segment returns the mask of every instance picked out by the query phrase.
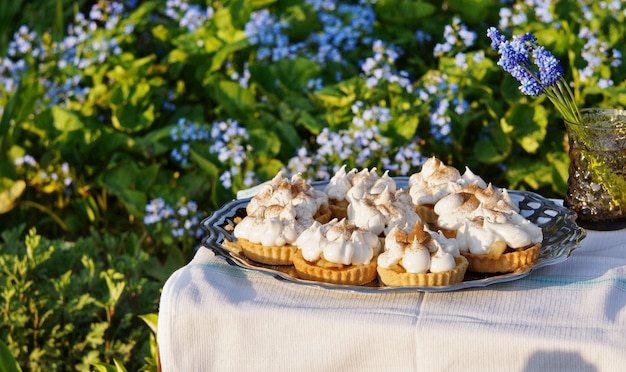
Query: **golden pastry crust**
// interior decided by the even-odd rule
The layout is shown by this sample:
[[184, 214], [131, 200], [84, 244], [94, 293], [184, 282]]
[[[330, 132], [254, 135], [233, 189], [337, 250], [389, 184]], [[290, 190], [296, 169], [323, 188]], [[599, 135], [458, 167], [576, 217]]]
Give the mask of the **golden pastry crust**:
[[436, 223], [437, 219], [437, 215], [434, 211], [434, 204], [421, 204], [416, 206], [416, 212], [420, 218], [423, 222], [429, 225], [432, 225]]
[[336, 218], [340, 220], [348, 217], [347, 216], [348, 201], [344, 199], [343, 200], [329, 199], [329, 208], [331, 212], [331, 216], [330, 219]]
[[[373, 258], [369, 264], [350, 265], [332, 264], [327, 261], [315, 263], [306, 261], [299, 250], [293, 257], [293, 263], [299, 278], [303, 279], [336, 284], [349, 285], [363, 285], [372, 282], [376, 277], [376, 257]], [[321, 267], [318, 263], [325, 265]]]
[[245, 256], [254, 261], [269, 265], [292, 265], [294, 254], [299, 250], [295, 246], [288, 244], [281, 246], [265, 246], [257, 243], [253, 243], [246, 239], [242, 238], [238, 238], [237, 243]]
[[459, 283], [463, 281], [468, 265], [468, 260], [462, 256], [455, 258], [456, 266], [453, 270], [435, 273], [428, 272], [419, 274], [413, 273], [408, 273], [399, 265], [395, 265], [389, 268], [383, 268], [379, 266], [377, 268], [378, 277], [380, 282], [388, 286], [413, 286], [428, 287], [447, 286]]
[[330, 221], [333, 217], [333, 211], [331, 207], [329, 206], [322, 206], [317, 212], [314, 216], [314, 219], [319, 222], [323, 224], [324, 224]]
[[525, 249], [508, 252], [501, 254], [498, 258], [484, 254], [474, 254], [467, 252], [460, 252], [469, 262], [468, 270], [473, 272], [482, 273], [509, 273], [526, 266], [531, 266], [535, 264], [538, 259], [541, 249], [541, 244], [537, 243]]

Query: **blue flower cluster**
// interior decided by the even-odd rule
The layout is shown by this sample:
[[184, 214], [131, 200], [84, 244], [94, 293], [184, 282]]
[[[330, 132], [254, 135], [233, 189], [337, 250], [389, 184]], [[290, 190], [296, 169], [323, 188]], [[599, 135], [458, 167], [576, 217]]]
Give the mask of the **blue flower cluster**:
[[245, 171], [245, 162], [248, 158], [248, 154], [252, 149], [248, 143], [249, 135], [246, 129], [240, 125], [236, 120], [228, 119], [227, 120], [214, 122], [211, 127], [209, 134], [209, 138], [212, 143], [209, 148], [210, 153], [217, 155], [218, 160], [223, 164], [230, 167], [222, 173], [219, 178], [223, 186], [227, 189], [233, 187], [233, 177], [237, 176], [241, 176], [243, 185], [247, 187], [253, 186], [258, 180], [253, 171]]
[[392, 173], [402, 176], [410, 175], [410, 172], [417, 168], [422, 166], [428, 158], [421, 154], [418, 142], [420, 138], [416, 138], [405, 146], [401, 146], [396, 153], [391, 163], [385, 163], [385, 169], [389, 170]]
[[317, 149], [312, 153], [304, 147], [300, 149], [295, 157], [291, 158], [283, 172], [288, 175], [300, 173], [306, 178], [320, 180], [328, 179], [343, 165], [359, 168], [367, 168], [376, 167], [378, 162], [386, 170], [399, 175], [407, 175], [410, 170], [417, 166], [423, 164], [424, 158], [420, 153], [416, 141], [398, 149], [395, 154], [390, 158], [393, 153], [389, 140], [381, 134], [379, 126], [391, 120], [392, 116], [388, 108], [374, 105], [366, 106], [361, 100], [352, 105], [353, 120], [350, 128], [334, 132], [325, 127], [316, 138]]
[[193, 122], [185, 118], [179, 118], [177, 124], [170, 131], [170, 137], [178, 146], [172, 148], [170, 155], [175, 161], [182, 165], [188, 164], [190, 147], [190, 142], [197, 142], [208, 141], [210, 137], [209, 134], [204, 125]]
[[[622, 61], [621, 59], [622, 55], [621, 51], [615, 48], [611, 49], [606, 41], [598, 39], [594, 32], [588, 27], [584, 26], [579, 30], [578, 37], [586, 41], [581, 52], [581, 56], [587, 64], [584, 68], [578, 70], [581, 82], [586, 82], [595, 75], [599, 75], [599, 70], [604, 66], [619, 67]], [[600, 77], [598, 81], [598, 86], [603, 89], [614, 84], [613, 80]]]
[[26, 155], [19, 157], [14, 160], [14, 164], [18, 167], [23, 167], [28, 168], [24, 170], [26, 174], [33, 173], [32, 177], [28, 177], [30, 185], [39, 189], [47, 193], [53, 193], [61, 191], [65, 194], [70, 193], [74, 182], [69, 164], [70, 163], [64, 162], [50, 165], [43, 170], [41, 166], [33, 156], [26, 154]]
[[[312, 154], [305, 148], [301, 148], [295, 157], [291, 158], [283, 172], [289, 176], [299, 172], [308, 179], [323, 180], [328, 179], [344, 164], [354, 167], [361, 168], [374, 166], [370, 163], [378, 157], [386, 159], [390, 149], [387, 138], [381, 135], [378, 127], [351, 128], [334, 132], [325, 127], [316, 138], [317, 150]], [[388, 164], [392, 162], [387, 159], [382, 161]]]
[[[177, 123], [170, 131], [170, 137], [177, 145], [171, 150], [170, 155], [176, 162], [183, 166], [188, 164], [191, 147], [193, 143], [207, 142], [209, 153], [216, 155], [219, 162], [226, 165], [230, 167], [219, 176], [224, 188], [232, 188], [232, 177], [240, 175], [251, 147], [247, 144], [249, 137], [248, 131], [235, 120], [229, 119], [212, 123], [211, 127], [207, 129], [206, 125], [194, 122], [186, 118], [180, 118]], [[243, 182], [245, 186], [252, 186], [256, 180], [253, 172], [245, 172], [243, 176]]]
[[206, 21], [212, 18], [215, 10], [210, 6], [204, 9], [196, 4], [189, 4], [188, 2], [181, 0], [166, 0], [166, 8], [164, 14], [170, 18], [178, 22], [179, 26], [186, 29], [190, 32], [192, 32], [204, 25]]
[[542, 46], [538, 46], [535, 36], [529, 33], [514, 36], [510, 42], [493, 27], [487, 29], [487, 36], [492, 40], [491, 45], [493, 49], [499, 52], [500, 56], [498, 63], [505, 71], [509, 73], [520, 82], [520, 90], [525, 94], [531, 96], [536, 97], [544, 93], [546, 88], [554, 86], [560, 80], [563, 75], [563, 69], [560, 65], [558, 59]]
[[[304, 148], [299, 150], [297, 156], [290, 159], [284, 172], [288, 174], [301, 173], [306, 177], [314, 179], [328, 179], [344, 164], [359, 168], [372, 166], [371, 162], [378, 158], [386, 158], [390, 150], [388, 139], [380, 134], [378, 125], [392, 119], [387, 108], [376, 106], [366, 108], [363, 102], [358, 101], [352, 107], [354, 125], [347, 129], [334, 132], [325, 127], [316, 138], [317, 149], [315, 153], [311, 154]], [[385, 163], [391, 163], [388, 159]]]
[[534, 18], [549, 27], [559, 28], [560, 24], [554, 20], [554, 16], [553, 9], [555, 2], [554, 0], [525, 0], [516, 2], [510, 7], [502, 7], [499, 11], [499, 29], [508, 29], [525, 24]]
[[[102, 63], [110, 57], [121, 54], [122, 50], [117, 40], [108, 36], [104, 31], [116, 29], [120, 24], [124, 9], [123, 4], [113, 1], [95, 2], [87, 14], [77, 13], [72, 24], [68, 25], [66, 37], [58, 42], [50, 43], [24, 25], [20, 27], [9, 44], [6, 58], [0, 57], [0, 93], [10, 97], [14, 93], [22, 77], [29, 68], [36, 68], [40, 70], [38, 78], [45, 89], [42, 100], [37, 103], [38, 107], [62, 104], [69, 105], [70, 101], [79, 103], [84, 102], [90, 88], [82, 82], [81, 70]], [[123, 28], [123, 34], [130, 34], [133, 30], [133, 25], [128, 25]], [[46, 70], [41, 70], [43, 66], [52, 65], [57, 68]]]
[[167, 230], [173, 238], [180, 239], [189, 236], [196, 238], [201, 238], [203, 234], [200, 224], [203, 217], [202, 212], [198, 210], [198, 205], [193, 201], [187, 201], [183, 198], [178, 201], [174, 207], [167, 203], [161, 198], [157, 198], [150, 201], [145, 207], [145, 215], [143, 221], [145, 225], [154, 225], [161, 224], [161, 228]]
[[461, 96], [459, 84], [450, 80], [448, 75], [440, 72], [433, 72], [425, 76], [423, 80], [423, 86], [416, 90], [416, 94], [424, 104], [430, 104], [430, 109], [428, 114], [429, 118], [431, 135], [437, 140], [449, 145], [453, 140], [449, 137], [452, 127], [452, 114], [461, 115], [470, 110], [470, 106], [467, 100]]
[[[617, 67], [621, 65], [622, 52], [618, 49], [609, 47], [609, 43], [597, 36], [605, 34], [601, 28], [606, 27], [604, 23], [595, 22], [592, 20], [605, 18], [617, 20], [622, 19], [626, 16], [626, 9], [624, 9], [624, 2], [620, 0], [603, 1], [595, 2], [581, 0], [577, 2], [583, 15], [577, 37], [585, 41], [580, 55], [587, 65], [577, 69], [578, 75], [581, 83], [594, 84], [590, 79], [597, 79], [597, 86], [602, 89], [612, 86], [614, 82], [603, 70], [606, 66]], [[560, 21], [555, 20], [554, 11], [554, 0], [527, 0], [522, 2], [516, 2], [510, 7], [502, 7], [499, 12], [500, 17], [499, 24], [499, 29], [514, 29], [536, 20], [544, 23], [545, 27], [552, 27], [558, 30], [562, 28]]]
[[458, 17], [454, 17], [451, 24], [444, 26], [444, 43], [438, 43], [435, 45], [433, 53], [436, 58], [452, 52], [456, 49], [464, 49], [473, 46], [477, 36], [475, 32], [469, 30], [465, 24], [464, 25]]
[[367, 35], [372, 31], [375, 20], [375, 14], [369, 2], [362, 0], [357, 4], [346, 4], [336, 0], [309, 0], [305, 2], [318, 11], [318, 19], [320, 23], [320, 30], [312, 33], [304, 40], [300, 42], [292, 42], [283, 31], [290, 26], [287, 22], [280, 20], [265, 9], [253, 12], [250, 21], [245, 25], [244, 32], [250, 44], [258, 46], [256, 54], [257, 61], [277, 61], [284, 58], [294, 59], [299, 56], [307, 57], [323, 66], [332, 61], [340, 63], [343, 61], [343, 53], [354, 50], [360, 42], [371, 43]]
[[393, 45], [388, 45], [380, 40], [375, 40], [372, 46], [373, 56], [366, 58], [361, 65], [361, 69], [366, 79], [366, 84], [368, 88], [373, 88], [378, 86], [381, 82], [396, 83], [400, 85], [403, 89], [409, 93], [413, 92], [413, 85], [408, 72], [404, 71], [396, 71], [394, 67], [396, 59], [403, 53], [401, 49]]
[[288, 37], [283, 33], [283, 29], [288, 28], [288, 23], [284, 21], [280, 21], [276, 16], [271, 14], [266, 8], [252, 12], [250, 21], [244, 26], [244, 32], [248, 40], [251, 45], [258, 45], [257, 53], [256, 57], [257, 61], [263, 61], [270, 60], [274, 62], [284, 58], [295, 58], [297, 49], [297, 45], [291, 45]]

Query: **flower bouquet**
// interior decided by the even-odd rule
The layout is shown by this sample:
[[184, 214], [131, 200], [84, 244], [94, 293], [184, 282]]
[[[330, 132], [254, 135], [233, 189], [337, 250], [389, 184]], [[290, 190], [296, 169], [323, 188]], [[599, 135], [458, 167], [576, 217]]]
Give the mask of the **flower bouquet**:
[[487, 35], [491, 40], [491, 47], [499, 53], [500, 57], [498, 64], [520, 82], [519, 88], [524, 94], [535, 97], [545, 94], [562, 116], [569, 136], [569, 152], [570, 162], [567, 192], [564, 203], [578, 214], [577, 222], [585, 228], [608, 230], [626, 227], [626, 111], [619, 109], [591, 109], [579, 110], [571, 89], [563, 76], [563, 69], [554, 55], [542, 46], [538, 45], [535, 36], [530, 33], [514, 36], [510, 42], [493, 27], [487, 29]]

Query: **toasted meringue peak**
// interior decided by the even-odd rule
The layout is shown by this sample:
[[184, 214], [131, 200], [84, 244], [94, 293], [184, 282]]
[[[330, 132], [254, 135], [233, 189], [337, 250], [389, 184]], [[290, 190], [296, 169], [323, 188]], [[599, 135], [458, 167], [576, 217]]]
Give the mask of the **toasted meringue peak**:
[[450, 194], [440, 199], [434, 206], [435, 213], [439, 215], [458, 214], [468, 215], [477, 209], [480, 205], [480, 201], [474, 194], [465, 192], [459, 192], [457, 193]]
[[454, 269], [456, 265], [454, 257], [461, 255], [456, 247], [455, 239], [448, 239], [439, 234], [426, 229], [418, 222], [414, 227], [411, 232], [407, 232], [397, 227], [392, 228], [385, 239], [384, 252], [378, 256], [378, 265], [384, 268], [388, 268], [396, 264], [400, 264], [409, 273], [419, 273], [448, 271]]
[[424, 230], [424, 226], [419, 222], [417, 222], [414, 226], [412, 230], [407, 234], [407, 238], [406, 242], [411, 242], [415, 240], [421, 244], [425, 244], [430, 240], [432, 239], [431, 234], [428, 232]]
[[422, 167], [421, 173], [423, 177], [428, 183], [433, 184], [441, 184], [449, 182], [457, 182], [461, 177], [460, 173], [455, 167], [449, 166], [445, 164], [440, 160], [434, 157], [427, 160]]
[[[246, 208], [247, 216], [262, 216], [268, 213], [272, 216], [276, 216], [278, 207], [285, 207], [290, 205], [296, 208], [296, 218], [310, 218], [314, 216], [320, 208], [327, 208], [328, 204], [328, 197], [324, 192], [316, 189], [306, 182], [299, 173], [292, 176], [291, 180], [285, 178], [280, 171], [262, 190], [251, 199]], [[271, 206], [270, 211], [265, 210]]]
[[355, 173], [356, 173], [356, 169], [352, 169], [348, 174], [346, 171], [346, 167], [344, 164], [333, 176], [325, 187], [324, 191], [330, 199], [341, 200], [345, 200], [347, 191], [352, 187], [352, 179]]
[[322, 257], [328, 261], [345, 265], [358, 264], [368, 264], [380, 251], [380, 242], [377, 237], [369, 231], [361, 229], [354, 225], [349, 223], [344, 219], [340, 220], [334, 219], [323, 225], [316, 221], [298, 237], [295, 244], [302, 252], [303, 257], [307, 260], [313, 262], [318, 260]]
[[388, 171], [384, 171], [386, 172], [381, 177], [376, 180], [369, 191], [369, 193], [374, 194], [378, 194], [386, 190], [393, 192], [397, 191], [396, 190], [396, 184], [394, 180], [388, 175]]

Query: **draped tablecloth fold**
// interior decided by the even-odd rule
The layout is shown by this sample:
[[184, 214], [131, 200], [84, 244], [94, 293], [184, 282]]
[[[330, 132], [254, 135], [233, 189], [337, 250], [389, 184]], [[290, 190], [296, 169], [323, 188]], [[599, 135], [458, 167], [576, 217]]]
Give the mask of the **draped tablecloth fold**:
[[551, 370], [586, 371], [623, 371], [626, 365], [626, 230], [608, 232], [587, 231], [587, 236], [567, 261], [535, 270], [529, 276], [515, 281], [459, 291], [430, 293], [416, 292], [366, 293], [326, 289], [281, 281], [267, 275], [231, 266], [207, 248], [200, 248], [191, 262], [174, 273], [165, 284], [161, 297], [157, 336], [163, 371], [425, 371], [481, 370], [486, 371], [546, 371]]

